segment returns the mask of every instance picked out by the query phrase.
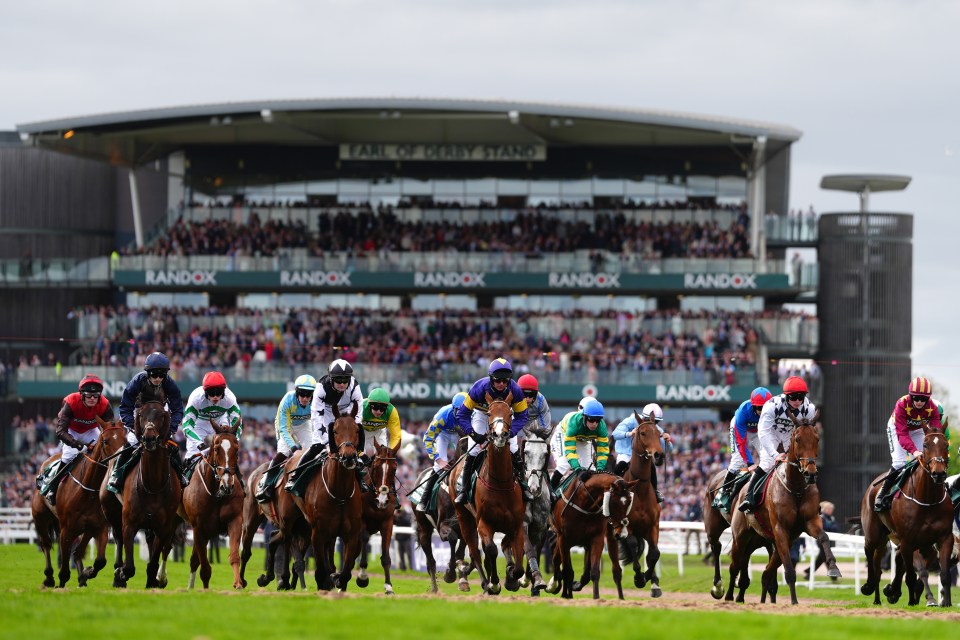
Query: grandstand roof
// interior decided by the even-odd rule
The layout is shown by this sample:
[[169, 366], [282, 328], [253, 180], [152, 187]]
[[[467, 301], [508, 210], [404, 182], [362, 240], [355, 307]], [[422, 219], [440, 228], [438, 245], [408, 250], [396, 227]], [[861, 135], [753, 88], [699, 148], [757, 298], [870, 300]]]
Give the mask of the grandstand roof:
[[789, 126], [746, 120], [658, 110], [489, 100], [406, 98], [331, 98], [325, 99], [275, 100], [172, 107], [84, 116], [22, 124], [16, 127], [21, 134], [29, 134], [31, 144], [69, 153], [109, 160], [115, 164], [136, 166], [161, 158], [185, 147], [203, 145], [256, 145], [328, 147], [344, 143], [406, 143], [455, 144], [462, 143], [533, 144], [567, 147], [584, 145], [610, 147], [752, 147], [754, 139], [766, 137], [768, 153], [798, 140], [802, 132]]

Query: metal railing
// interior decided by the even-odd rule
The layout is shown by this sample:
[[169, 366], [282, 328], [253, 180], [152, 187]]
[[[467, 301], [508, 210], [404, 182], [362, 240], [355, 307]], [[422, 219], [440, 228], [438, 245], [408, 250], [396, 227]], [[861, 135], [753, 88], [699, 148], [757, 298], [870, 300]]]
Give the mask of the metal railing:
[[106, 286], [112, 282], [109, 257], [87, 259], [63, 258], [35, 259], [28, 262], [18, 259], [0, 260], [0, 286], [21, 286], [25, 285], [54, 286], [82, 286], [95, 285]]

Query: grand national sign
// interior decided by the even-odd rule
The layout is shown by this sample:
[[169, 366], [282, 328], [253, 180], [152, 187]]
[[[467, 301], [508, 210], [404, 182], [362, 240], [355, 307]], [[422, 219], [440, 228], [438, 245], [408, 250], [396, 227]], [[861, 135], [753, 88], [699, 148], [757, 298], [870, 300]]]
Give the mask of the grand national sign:
[[684, 288], [689, 289], [757, 289], [756, 274], [684, 274]]
[[699, 402], [728, 402], [732, 400], [730, 394], [730, 386], [708, 385], [656, 385], [656, 400], [662, 402], [694, 401]]

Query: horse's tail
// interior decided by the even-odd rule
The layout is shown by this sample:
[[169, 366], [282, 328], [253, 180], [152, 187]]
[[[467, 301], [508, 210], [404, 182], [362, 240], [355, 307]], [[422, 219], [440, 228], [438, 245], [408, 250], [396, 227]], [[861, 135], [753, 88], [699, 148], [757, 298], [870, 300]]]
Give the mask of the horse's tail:
[[846, 519], [846, 521], [850, 526], [848, 533], [852, 535], [862, 535], [863, 533], [862, 520], [860, 516], [852, 517]]

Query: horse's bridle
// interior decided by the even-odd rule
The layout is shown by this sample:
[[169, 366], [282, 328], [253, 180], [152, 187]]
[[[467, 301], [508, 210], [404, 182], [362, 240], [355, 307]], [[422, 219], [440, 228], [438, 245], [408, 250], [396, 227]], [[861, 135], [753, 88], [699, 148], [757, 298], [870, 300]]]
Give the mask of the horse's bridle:
[[229, 464], [223, 465], [217, 465], [212, 459], [214, 452], [214, 445], [212, 444], [209, 452], [211, 456], [201, 456], [201, 463], [211, 468], [214, 472], [215, 482], [217, 485], [217, 490], [216, 494], [210, 491], [205, 482], [202, 475], [200, 476], [201, 484], [210, 497], [220, 498], [229, 496], [232, 493], [233, 485], [225, 487], [223, 483], [224, 476], [234, 475], [235, 479], [237, 475], [234, 468], [230, 468]]
[[524, 447], [531, 443], [538, 444], [542, 444], [547, 447], [547, 455], [544, 462], [544, 467], [540, 469], [527, 469], [528, 474], [528, 478], [536, 478], [536, 488], [534, 488], [533, 483], [528, 480], [527, 482], [530, 493], [534, 498], [538, 498], [543, 492], [544, 481], [547, 472], [546, 465], [549, 459], [549, 444], [546, 440], [534, 437], [526, 439]]
[[816, 470], [816, 458], [802, 457], [798, 453], [797, 438], [799, 429], [804, 428], [814, 429], [814, 425], [810, 424], [798, 424], [792, 429], [791, 440], [795, 452], [794, 461], [787, 460], [787, 464], [797, 468], [803, 476], [806, 483], [809, 485], [816, 483], [818, 472], [816, 471], [810, 472], [806, 469], [812, 464]]
[[[948, 458], [937, 456], [927, 460], [925, 455], [921, 455], [918, 459], [918, 465], [930, 476], [934, 483], [941, 484], [945, 482], [947, 473], [946, 468], [949, 463]], [[928, 466], [934, 463], [943, 463], [945, 471], [941, 472], [932, 472]], [[926, 433], [924, 436], [924, 445], [923, 450], [926, 451], [927, 438], [934, 436], [944, 437], [942, 433]]]
[[[149, 405], [154, 404], [159, 405], [164, 416], [169, 416], [163, 402], [158, 400], [150, 400], [143, 403], [138, 409], [136, 418], [135, 429], [135, 434], [146, 451], [152, 451], [156, 449], [157, 444], [161, 439], [159, 432], [159, 427], [155, 425], [152, 421], [144, 425], [143, 418], [143, 408]], [[146, 439], [144, 433], [147, 429], [151, 429], [157, 432], [156, 438], [151, 440]]]
[[[504, 417], [496, 417], [488, 420], [488, 433], [491, 434], [489, 438], [491, 443], [498, 448], [504, 447], [510, 441], [510, 429], [506, 426], [506, 421]], [[509, 408], [509, 404], [503, 400], [497, 400], [492, 402], [488, 406], [488, 417], [490, 409], [496, 404], [503, 404]], [[502, 426], [501, 435], [495, 435], [495, 427], [498, 425]]]
[[[386, 484], [386, 479], [387, 475], [386, 470], [384, 470], [381, 484], [377, 489], [378, 495], [385, 494], [386, 498], [382, 507], [378, 502], [378, 508], [385, 508], [389, 502], [389, 497], [392, 495], [396, 495], [397, 491], [395, 486], [390, 486]], [[396, 462], [398, 458], [394, 455], [382, 455], [378, 453], [374, 456], [373, 461], [381, 460], [388, 464], [391, 460]], [[396, 476], [394, 473], [394, 481], [396, 481]], [[387, 449], [393, 454], [392, 450], [388, 449]], [[377, 465], [372, 465], [370, 466], [374, 467]]]

